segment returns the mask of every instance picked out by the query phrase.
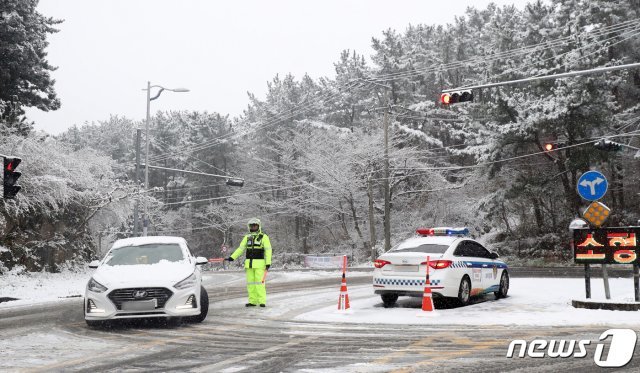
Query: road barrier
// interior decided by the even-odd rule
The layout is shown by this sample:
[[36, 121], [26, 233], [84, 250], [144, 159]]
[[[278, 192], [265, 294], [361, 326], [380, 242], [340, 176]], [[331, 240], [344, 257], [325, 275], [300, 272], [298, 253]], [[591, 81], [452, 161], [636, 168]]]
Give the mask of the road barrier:
[[343, 258], [345, 255], [318, 256], [315, 255], [304, 255], [304, 266], [308, 268], [340, 268], [342, 264]]

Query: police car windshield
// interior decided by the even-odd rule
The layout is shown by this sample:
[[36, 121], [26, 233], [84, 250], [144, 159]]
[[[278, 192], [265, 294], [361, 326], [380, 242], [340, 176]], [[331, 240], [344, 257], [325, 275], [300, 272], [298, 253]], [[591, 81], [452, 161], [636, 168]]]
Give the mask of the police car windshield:
[[183, 260], [184, 256], [181, 247], [176, 244], [148, 244], [137, 246], [125, 246], [113, 249], [109, 254], [106, 264], [111, 266], [118, 265], [128, 265], [155, 264], [163, 260], [171, 262], [177, 262]]
[[448, 249], [449, 245], [433, 244], [420, 244], [422, 245], [410, 246], [412, 247], [404, 246], [400, 245], [390, 250], [392, 252], [411, 252], [428, 253], [443, 254]]

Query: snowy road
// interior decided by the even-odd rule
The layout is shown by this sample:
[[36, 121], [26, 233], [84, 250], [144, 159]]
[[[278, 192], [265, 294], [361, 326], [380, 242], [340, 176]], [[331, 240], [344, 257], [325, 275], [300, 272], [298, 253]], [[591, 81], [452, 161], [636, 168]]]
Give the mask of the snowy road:
[[[438, 309], [435, 317], [418, 318], [419, 300], [403, 299], [396, 308], [384, 309], [378, 297], [372, 294], [371, 279], [366, 273], [353, 275], [348, 281], [353, 312], [345, 314], [335, 312], [340, 278], [321, 274], [292, 275], [285, 273], [273, 273], [269, 286], [269, 303], [266, 309], [243, 307], [245, 295], [243, 274], [238, 272], [206, 274], [206, 286], [212, 299], [209, 317], [201, 324], [168, 325], [160, 323], [139, 323], [131, 325], [116, 325], [113, 329], [95, 330], [87, 328], [82, 318], [82, 299], [74, 298], [52, 303], [0, 309], [0, 370], [37, 372], [62, 371], [156, 371], [231, 372], [247, 371], [362, 372], [459, 371], [463, 370], [500, 371], [520, 369], [528, 371], [595, 371], [592, 343], [587, 358], [543, 359], [505, 359], [508, 344], [515, 339], [589, 339], [596, 342], [601, 333], [610, 327], [627, 327], [640, 332], [640, 319], [637, 314], [606, 311], [571, 310], [566, 293], [580, 289], [581, 279], [513, 279], [511, 297], [495, 302], [491, 296], [465, 308]], [[640, 365], [639, 348], [635, 357], [625, 369], [637, 371]], [[629, 279], [612, 279], [613, 289], [624, 289]]]

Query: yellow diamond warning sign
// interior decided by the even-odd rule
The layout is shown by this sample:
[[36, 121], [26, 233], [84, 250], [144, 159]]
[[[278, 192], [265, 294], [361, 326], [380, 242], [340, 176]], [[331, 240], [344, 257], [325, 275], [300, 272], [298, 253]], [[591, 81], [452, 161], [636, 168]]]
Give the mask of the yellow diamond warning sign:
[[584, 219], [588, 221], [591, 224], [596, 227], [600, 227], [606, 220], [610, 214], [610, 209], [605, 205], [599, 202], [592, 202], [589, 206], [584, 212], [583, 215]]

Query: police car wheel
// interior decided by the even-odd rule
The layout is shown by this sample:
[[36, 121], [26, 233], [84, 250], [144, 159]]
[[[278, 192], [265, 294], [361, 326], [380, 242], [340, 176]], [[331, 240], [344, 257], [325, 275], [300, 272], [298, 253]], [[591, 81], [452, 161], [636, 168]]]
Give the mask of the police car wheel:
[[390, 293], [386, 294], [381, 294], [382, 301], [385, 308], [393, 306], [396, 302], [398, 298], [398, 294]]
[[507, 295], [509, 288], [509, 276], [506, 270], [502, 273], [498, 292], [497, 290], [494, 294], [497, 300], [498, 299], [507, 297]]
[[461, 306], [465, 306], [469, 304], [471, 291], [471, 283], [469, 277], [465, 275], [462, 279], [459, 287], [458, 296], [457, 298], [458, 302]]

